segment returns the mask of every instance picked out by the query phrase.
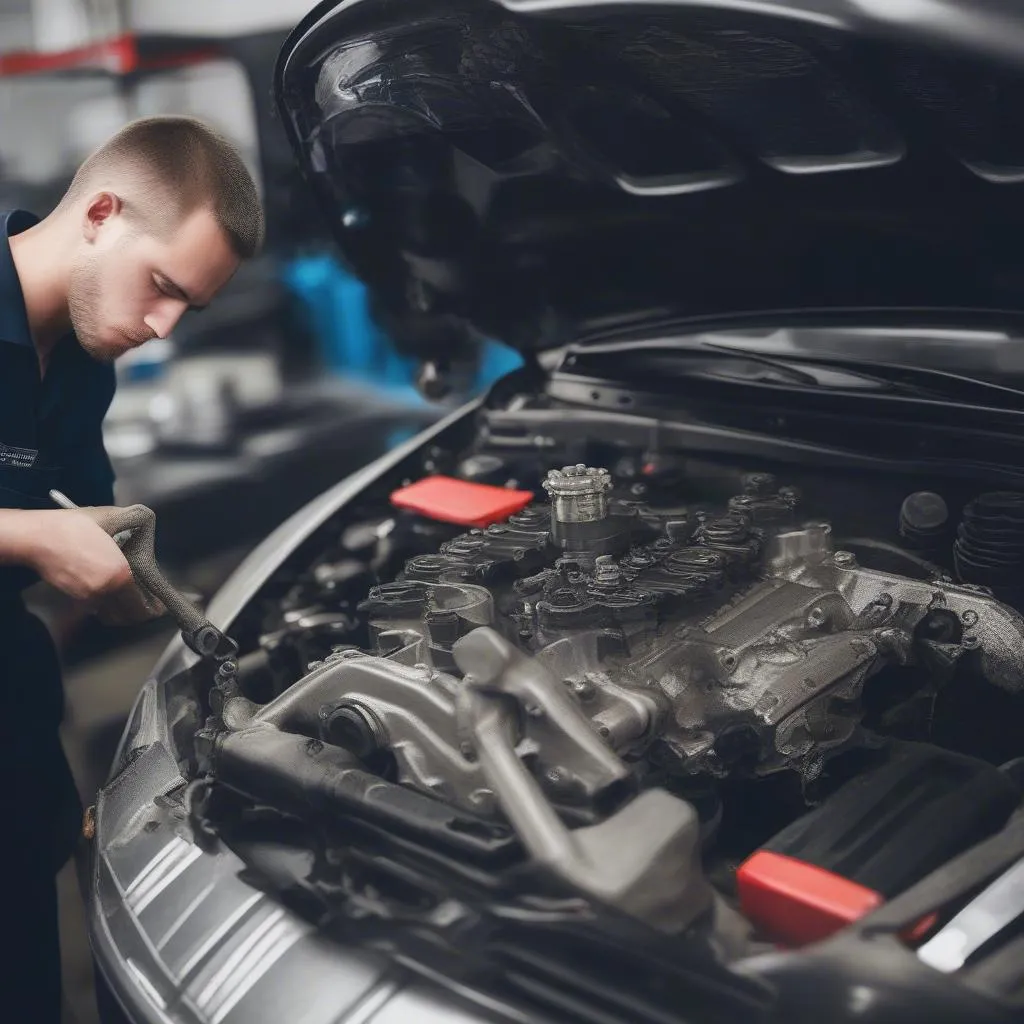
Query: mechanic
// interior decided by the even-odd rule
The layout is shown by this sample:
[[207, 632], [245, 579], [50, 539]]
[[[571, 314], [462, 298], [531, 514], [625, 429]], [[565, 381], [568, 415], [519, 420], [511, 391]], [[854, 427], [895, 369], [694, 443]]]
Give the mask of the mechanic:
[[103, 444], [101, 423], [115, 391], [114, 359], [151, 339], [167, 337], [187, 309], [204, 307], [262, 243], [264, 222], [257, 189], [241, 157], [226, 140], [196, 119], [158, 116], [129, 123], [83, 162], [58, 206], [42, 221], [25, 211], [0, 213], [0, 626], [3, 708], [0, 718], [0, 763], [6, 826], [2, 842], [7, 926], [12, 947], [0, 962], [0, 1019], [56, 1024], [62, 1019], [56, 874], [69, 858], [81, 829], [82, 809], [57, 731], [64, 712], [58, 653], [43, 623], [26, 609], [21, 591], [40, 578], [75, 599], [87, 602], [106, 622], [139, 622], [162, 611], [137, 588], [121, 550], [85, 511], [54, 508], [47, 492], [56, 487], [81, 506], [113, 505], [113, 472]]

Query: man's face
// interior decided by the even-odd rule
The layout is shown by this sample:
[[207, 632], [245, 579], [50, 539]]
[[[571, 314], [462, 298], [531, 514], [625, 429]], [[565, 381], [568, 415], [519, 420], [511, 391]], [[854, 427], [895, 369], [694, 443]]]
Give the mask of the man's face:
[[237, 270], [239, 260], [210, 210], [198, 209], [187, 215], [164, 238], [147, 232], [118, 212], [108, 211], [88, 228], [92, 233], [73, 263], [69, 284], [68, 303], [72, 326], [82, 347], [94, 358], [108, 363], [154, 337], [167, 338], [186, 309], [205, 306]]

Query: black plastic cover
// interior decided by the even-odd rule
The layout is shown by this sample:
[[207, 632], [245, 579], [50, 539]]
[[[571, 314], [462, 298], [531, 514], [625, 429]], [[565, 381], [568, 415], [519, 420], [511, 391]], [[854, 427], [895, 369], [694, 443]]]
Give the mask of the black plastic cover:
[[854, 778], [812, 811], [784, 829], [763, 847], [768, 850], [809, 862], [872, 889], [891, 899], [954, 857], [1001, 829], [1022, 799], [1020, 787], [1012, 777], [991, 764], [925, 744], [899, 742], [892, 745], [882, 764]]
[[993, 309], [1018, 314], [1023, 310], [1024, 136], [1019, 129], [1024, 77], [1017, 65], [979, 54], [989, 45], [1024, 56], [1024, 6], [988, 0], [917, 3], [817, 0], [689, 3], [443, 0], [374, 3], [327, 0], [299, 25], [281, 52], [274, 83], [283, 121], [304, 172], [349, 263], [370, 285], [376, 306], [394, 318], [436, 325], [437, 345], [449, 344], [456, 321], [525, 349], [549, 348], [589, 333], [681, 317], [700, 318], [785, 310]]

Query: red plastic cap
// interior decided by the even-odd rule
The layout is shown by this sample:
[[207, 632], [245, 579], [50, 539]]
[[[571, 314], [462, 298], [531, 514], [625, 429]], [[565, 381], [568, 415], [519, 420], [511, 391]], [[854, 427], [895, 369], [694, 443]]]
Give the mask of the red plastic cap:
[[464, 481], [444, 476], [431, 476], [393, 492], [390, 499], [395, 507], [414, 512], [431, 519], [465, 526], [482, 528], [505, 520], [531, 503], [534, 498], [533, 492], [515, 490]]
[[869, 913], [884, 902], [882, 894], [811, 864], [769, 851], [759, 851], [746, 860], [736, 875], [742, 912], [770, 939], [787, 946], [798, 947], [824, 939]]

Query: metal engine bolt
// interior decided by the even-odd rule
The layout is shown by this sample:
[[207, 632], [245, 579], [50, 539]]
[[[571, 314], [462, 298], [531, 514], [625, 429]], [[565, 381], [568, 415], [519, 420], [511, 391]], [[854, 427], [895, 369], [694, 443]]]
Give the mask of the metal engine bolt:
[[807, 626], [813, 629], [818, 629], [825, 625], [827, 617], [825, 611], [821, 608], [816, 606], [810, 610], [807, 616]]
[[855, 567], [856, 563], [856, 559], [853, 553], [845, 551], [836, 551], [833, 557], [833, 562], [837, 567], [847, 569]]
[[331, 715], [322, 730], [325, 739], [333, 745], [341, 747], [361, 758], [366, 758], [386, 745], [386, 735], [381, 724], [369, 709], [354, 703], [339, 706]]
[[226, 660], [220, 664], [215, 676], [215, 686], [224, 699], [238, 695], [239, 687], [237, 675], [237, 664], [232, 660]]
[[978, 612], [968, 609], [962, 613], [961, 618], [965, 626], [972, 627], [978, 623], [979, 619]]
[[596, 694], [596, 688], [592, 682], [585, 680], [578, 680], [571, 683], [573, 691], [580, 699], [585, 701], [593, 698]]
[[560, 523], [584, 523], [600, 521], [608, 517], [608, 492], [612, 488], [611, 476], [608, 470], [588, 467], [582, 464], [549, 471], [542, 485], [549, 495], [553, 508], [554, 519]]

